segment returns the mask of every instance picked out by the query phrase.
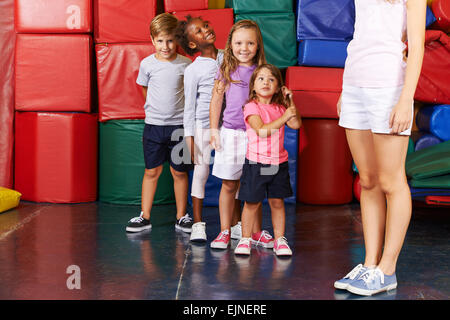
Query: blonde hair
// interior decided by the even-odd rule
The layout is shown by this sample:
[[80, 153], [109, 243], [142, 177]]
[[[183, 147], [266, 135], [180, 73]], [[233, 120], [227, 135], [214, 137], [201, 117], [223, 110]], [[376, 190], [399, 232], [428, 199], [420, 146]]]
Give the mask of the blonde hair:
[[174, 34], [178, 25], [178, 20], [173, 14], [167, 13], [162, 13], [153, 18], [150, 24], [150, 33], [152, 38], [156, 37], [157, 36], [161, 33], [172, 34]]
[[231, 79], [231, 74], [238, 68], [239, 62], [233, 54], [232, 49], [232, 38], [235, 31], [241, 29], [253, 29], [256, 33], [258, 49], [253, 59], [253, 63], [259, 66], [266, 63], [263, 41], [261, 32], [259, 27], [255, 21], [249, 20], [241, 20], [233, 25], [228, 36], [224, 52], [223, 62], [220, 68], [221, 75], [226, 85], [233, 82], [237, 82]]
[[280, 105], [286, 108], [290, 105], [289, 100], [283, 96], [281, 89], [284, 85], [282, 75], [279, 69], [275, 66], [271, 64], [262, 64], [255, 69], [251, 77], [249, 87], [249, 98], [247, 103], [253, 101], [258, 102], [257, 95], [254, 89], [254, 84], [257, 76], [259, 72], [263, 69], [267, 69], [276, 79], [278, 83], [278, 89], [272, 97], [271, 100], [271, 104], [275, 104]]

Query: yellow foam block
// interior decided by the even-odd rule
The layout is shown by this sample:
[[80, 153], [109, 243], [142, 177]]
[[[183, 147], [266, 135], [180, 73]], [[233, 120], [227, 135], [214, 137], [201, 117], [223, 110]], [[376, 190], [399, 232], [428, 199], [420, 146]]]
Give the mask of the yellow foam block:
[[209, 4], [208, 8], [211, 9], [221, 9], [225, 8], [225, 0], [209, 0]]
[[3, 212], [10, 209], [14, 208], [18, 206], [20, 201], [20, 198], [22, 194], [17, 191], [2, 187], [0, 187], [0, 212]]

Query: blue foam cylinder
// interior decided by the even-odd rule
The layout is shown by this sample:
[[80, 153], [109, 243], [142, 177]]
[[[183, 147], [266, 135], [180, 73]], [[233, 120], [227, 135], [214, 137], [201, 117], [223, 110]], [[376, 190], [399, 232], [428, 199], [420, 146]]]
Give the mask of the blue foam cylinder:
[[431, 133], [443, 141], [450, 140], [450, 105], [432, 105], [430, 106], [426, 106], [421, 108], [417, 114], [416, 119], [416, 123], [418, 128], [422, 131], [427, 131]]
[[431, 133], [425, 133], [422, 135], [416, 140], [415, 145], [415, 151], [419, 151], [419, 150], [427, 148], [440, 143], [443, 141]]
[[347, 57], [347, 48], [349, 41], [325, 40], [302, 40], [299, 45], [298, 64], [306, 66], [331, 67], [336, 67], [343, 68]]

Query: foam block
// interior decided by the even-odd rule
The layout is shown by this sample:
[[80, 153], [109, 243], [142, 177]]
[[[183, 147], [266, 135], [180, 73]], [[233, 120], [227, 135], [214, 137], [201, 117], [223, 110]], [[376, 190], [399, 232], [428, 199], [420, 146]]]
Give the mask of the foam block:
[[450, 196], [426, 196], [425, 199], [426, 203], [431, 205], [446, 206], [450, 206]]
[[423, 188], [446, 189], [450, 189], [450, 174], [446, 174], [444, 175], [434, 176], [429, 178], [417, 179], [414, 178], [410, 180], [411, 186], [415, 188]]
[[347, 57], [347, 48], [349, 41], [317, 40], [302, 40], [299, 45], [298, 64], [305, 66], [337, 67], [342, 68], [345, 66], [345, 61]]
[[414, 179], [425, 179], [450, 174], [450, 140], [407, 155], [405, 168], [408, 176]]
[[302, 0], [297, 2], [297, 41], [308, 39], [325, 40], [349, 40], [353, 37], [355, 17], [355, 8], [353, 0]]
[[302, 117], [311, 118], [327, 118], [336, 119], [338, 118], [336, 106], [342, 89], [342, 83], [343, 69], [339, 68], [300, 67], [288, 67], [286, 74], [286, 86], [294, 92], [294, 102]]
[[444, 32], [436, 30], [426, 30], [425, 50], [421, 74], [418, 82], [414, 98], [417, 100], [428, 103], [437, 104], [450, 104], [450, 87], [448, 84], [448, 75], [450, 72], [450, 39]]
[[166, 12], [184, 11], [191, 10], [199, 10], [208, 9], [208, 0], [191, 0], [187, 1], [183, 0], [164, 0], [164, 7]]
[[150, 41], [150, 35], [149, 26], [152, 19], [156, 16], [157, 4], [157, 0], [96, 0], [94, 3], [94, 36], [95, 42], [100, 43], [105, 42], [109, 43], [128, 42], [146, 42]]
[[352, 157], [347, 142], [344, 129], [338, 126], [338, 121], [333, 119], [303, 119], [303, 128], [304, 135], [300, 134], [297, 177], [297, 200], [304, 203], [311, 204], [343, 204], [351, 202], [353, 198], [353, 184]]
[[15, 68], [15, 109], [22, 111], [70, 111], [91, 112], [91, 77], [92, 41], [90, 35], [67, 34], [61, 35], [17, 34]]
[[297, 64], [297, 45], [295, 35], [295, 17], [293, 13], [272, 13], [268, 14], [260, 13], [252, 13], [250, 14], [240, 14], [235, 16], [235, 22], [246, 19], [255, 21], [260, 27], [263, 39], [266, 58], [268, 62], [275, 65], [279, 68], [286, 68]]
[[292, 0], [225, 0], [225, 6], [229, 8], [233, 8], [236, 14], [247, 13], [265, 13], [288, 12], [293, 12], [293, 4]]
[[208, 9], [224, 9], [225, 7], [225, 0], [209, 0], [208, 3]]
[[2, 0], [0, 3], [0, 48], [1, 55], [0, 62], [0, 81], [1, 87], [0, 92], [0, 186], [11, 188], [13, 187], [14, 174], [13, 169], [14, 162], [13, 158], [14, 154], [14, 64], [15, 45], [16, 33], [14, 29], [14, 0]]
[[[180, 11], [176, 11], [172, 13], [180, 20], [185, 20], [186, 15], [190, 15], [193, 17], [202, 17], [203, 20], [209, 21], [214, 30], [216, 35], [216, 39], [215, 44], [218, 49], [225, 49], [226, 44], [229, 33], [234, 23], [233, 9], [217, 9], [213, 10], [202, 10]], [[181, 49], [180, 53], [187, 56]]]
[[21, 193], [18, 192], [14, 190], [2, 187], [0, 187], [0, 213], [9, 210], [18, 206], [20, 201]]
[[433, 106], [427, 106], [420, 109], [417, 115], [416, 120], [417, 125], [420, 130], [426, 131], [430, 132], [441, 140], [444, 141], [450, 140], [450, 105], [435, 105]]
[[[143, 152], [142, 136], [145, 124], [143, 120], [113, 120], [99, 123], [99, 139], [100, 143], [99, 150], [99, 200], [106, 203], [120, 204], [141, 205], [141, 196], [142, 180], [145, 168]], [[163, 165], [163, 171], [160, 176], [153, 204], [163, 204], [174, 203], [173, 179], [171, 175], [168, 162]]]
[[433, 24], [437, 20], [434, 14], [429, 6], [427, 6], [426, 17], [426, 27], [428, 27]]
[[16, 31], [20, 33], [88, 33], [92, 31], [92, 0], [15, 0], [15, 23]]
[[429, 196], [450, 196], [450, 189], [429, 188], [418, 188], [412, 187], [410, 186], [411, 193], [412, 197], [417, 198]]
[[135, 83], [139, 70], [140, 62], [146, 57], [155, 52], [154, 46], [150, 43], [123, 43], [121, 44], [99, 44], [95, 46], [97, 63], [97, 74], [99, 109], [99, 119], [101, 122], [113, 119], [144, 119], [145, 115], [144, 110], [145, 98], [142, 92], [142, 87]]
[[15, 121], [15, 189], [21, 193], [23, 200], [39, 202], [66, 203], [86, 202], [95, 201], [97, 197], [97, 165], [98, 143], [98, 120], [96, 114], [78, 113], [20, 112], [16, 112]]
[[419, 137], [415, 143], [415, 151], [417, 151], [436, 145], [442, 142], [442, 140], [430, 133], [423, 133], [423, 134], [420, 138]]
[[445, 32], [446, 33], [450, 33], [450, 2], [447, 0], [434, 0], [431, 4], [431, 8], [434, 15], [436, 19], [436, 21], [433, 27], [441, 30]]

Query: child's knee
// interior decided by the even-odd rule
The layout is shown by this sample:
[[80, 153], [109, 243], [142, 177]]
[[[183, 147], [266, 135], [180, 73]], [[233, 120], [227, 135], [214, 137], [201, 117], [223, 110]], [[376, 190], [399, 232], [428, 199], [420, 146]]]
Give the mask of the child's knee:
[[176, 170], [171, 167], [170, 169], [171, 171], [172, 176], [174, 180], [183, 180], [188, 178], [187, 172], [179, 171]]
[[162, 166], [160, 166], [155, 168], [149, 169], [145, 169], [144, 174], [144, 179], [148, 179], [153, 180], [158, 179], [162, 171]]
[[283, 199], [273, 198], [269, 198], [268, 201], [271, 208], [272, 209], [283, 209], [284, 207], [284, 201]]
[[228, 193], [233, 193], [237, 192], [239, 184], [239, 181], [229, 180], [223, 180], [222, 183], [222, 190]]

